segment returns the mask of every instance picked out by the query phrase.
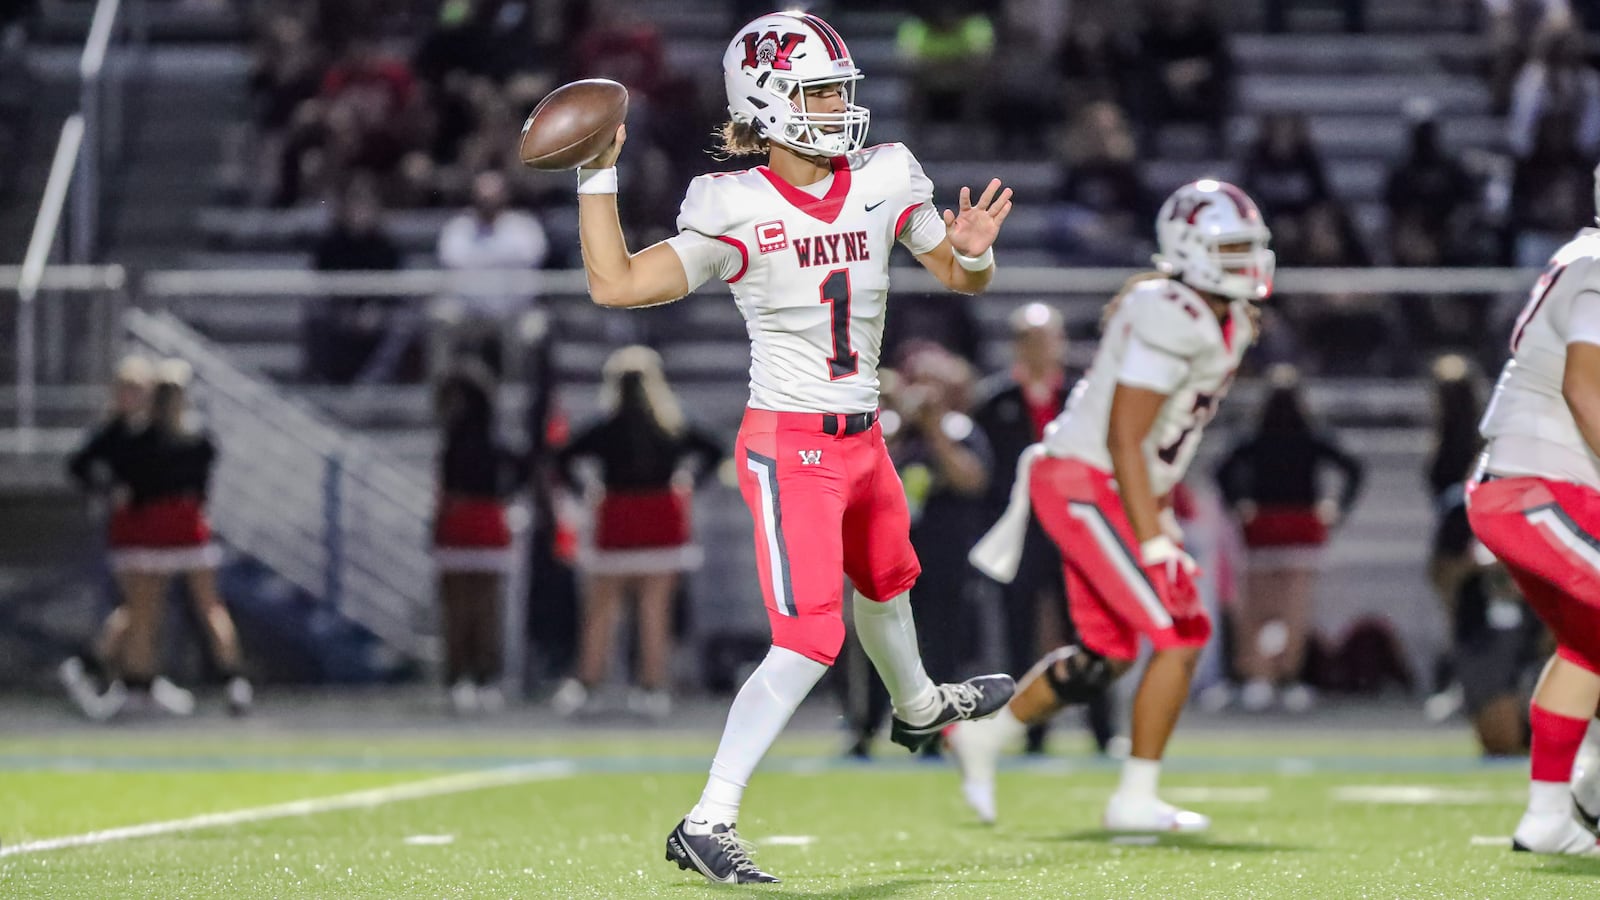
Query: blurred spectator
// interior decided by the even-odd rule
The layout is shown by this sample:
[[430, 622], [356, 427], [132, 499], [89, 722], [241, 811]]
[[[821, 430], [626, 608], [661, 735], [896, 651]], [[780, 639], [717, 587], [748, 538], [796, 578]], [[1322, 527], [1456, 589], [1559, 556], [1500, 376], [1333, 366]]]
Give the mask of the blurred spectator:
[[1541, 118], [1531, 153], [1517, 164], [1513, 179], [1511, 203], [1511, 222], [1515, 236], [1514, 263], [1520, 266], [1541, 266], [1577, 229], [1592, 224], [1594, 217], [1592, 164], [1572, 144], [1570, 124], [1560, 114]]
[[1002, 15], [999, 26], [999, 43], [1007, 52], [996, 54], [979, 75], [985, 83], [987, 94], [982, 105], [985, 120], [991, 127], [983, 132], [996, 140], [992, 152], [1002, 157], [1035, 157], [1042, 154], [1048, 132], [1039, 125], [1056, 117], [1060, 98], [1052, 80], [1040, 80], [1040, 60], [1052, 58], [1053, 50], [1049, 35], [1041, 30], [1037, 21], [1020, 14]]
[[[935, 344], [921, 343], [907, 347], [890, 391], [885, 393], [882, 430], [905, 490], [911, 521], [910, 537], [923, 571], [910, 597], [920, 625], [918, 632], [925, 668], [935, 681], [960, 680], [964, 665], [976, 656], [976, 611], [970, 604], [971, 571], [965, 557], [989, 523], [986, 499], [993, 459], [987, 440], [968, 415], [975, 383], [972, 367], [960, 357]], [[887, 695], [873, 675], [863, 673], [872, 680], [870, 703], [850, 711], [856, 729], [851, 754], [865, 757], [887, 709]]]
[[1148, 219], [1154, 215], [1139, 172], [1134, 136], [1121, 109], [1109, 101], [1097, 101], [1082, 108], [1057, 150], [1065, 165], [1058, 196], [1059, 252], [1064, 263], [1078, 265], [1138, 265], [1149, 255], [1149, 243], [1142, 236], [1148, 229]]
[[506, 499], [527, 481], [527, 464], [497, 439], [496, 386], [492, 375], [479, 361], [469, 358], [457, 363], [435, 388], [434, 405], [441, 441], [439, 490], [433, 533], [446, 655], [444, 675], [452, 708], [458, 713], [497, 712], [505, 705], [501, 686], [504, 641], [502, 619], [506, 577], [513, 563], [513, 538], [507, 517]]
[[537, 62], [534, 4], [523, 0], [444, 0], [439, 3], [433, 28], [423, 40], [417, 51], [415, 66], [419, 77], [438, 84], [452, 73], [487, 76], [499, 80], [529, 69]]
[[[387, 380], [411, 342], [397, 338], [399, 345], [389, 350], [383, 347], [385, 336], [394, 329], [392, 320], [401, 304], [395, 297], [359, 297], [343, 296], [315, 301], [303, 324], [307, 373], [316, 380], [340, 384], [356, 381]], [[312, 267], [318, 272], [345, 271], [391, 271], [401, 268], [402, 260], [400, 249], [383, 227], [383, 212], [378, 191], [370, 179], [356, 179], [346, 189], [338, 201], [331, 227], [318, 238], [312, 253]]]
[[[1284, 307], [1301, 332], [1303, 351], [1314, 356], [1317, 372], [1337, 374], [1402, 374], [1412, 361], [1406, 353], [1404, 321], [1386, 296], [1364, 292], [1351, 292], [1287, 298]], [[1330, 198], [1307, 209], [1298, 220], [1298, 231], [1290, 233], [1295, 240], [1283, 242], [1280, 257], [1286, 264], [1328, 268], [1347, 268], [1369, 266], [1370, 260], [1345, 209]]]
[[630, 594], [637, 598], [638, 655], [628, 707], [658, 721], [670, 714], [671, 664], [675, 597], [683, 574], [699, 566], [702, 553], [692, 542], [690, 507], [695, 477], [710, 475], [724, 455], [720, 443], [688, 422], [663, 373], [659, 356], [647, 347], [631, 346], [615, 351], [605, 364], [601, 398], [607, 417], [579, 432], [559, 454], [559, 466], [567, 484], [581, 484], [574, 464], [582, 460], [596, 460], [603, 489], [595, 509], [592, 548], [580, 561], [586, 581], [577, 672], [560, 686], [551, 702], [561, 715], [571, 715], [587, 706], [596, 688], [605, 681], [624, 601]]
[[988, 15], [956, 0], [938, 0], [929, 4], [926, 13], [912, 15], [902, 22], [896, 34], [896, 52], [907, 72], [911, 94], [907, 110], [916, 124], [970, 121], [975, 115], [978, 92], [985, 88], [985, 79], [973, 76], [986, 68], [994, 50], [995, 28]]
[[662, 79], [667, 71], [665, 50], [659, 30], [634, 4], [623, 0], [587, 0], [586, 28], [577, 37], [573, 49], [574, 75], [581, 78], [602, 77], [620, 82], [641, 99], [654, 98], [664, 86]]
[[1600, 147], [1600, 75], [1586, 61], [1583, 31], [1572, 24], [1541, 28], [1535, 41], [1532, 56], [1516, 79], [1512, 96], [1508, 127], [1508, 142], [1515, 156], [1525, 158], [1532, 154], [1537, 136], [1546, 119], [1557, 117], [1571, 132], [1559, 136], [1565, 141], [1570, 141], [1583, 156], [1592, 157]]
[[418, 90], [408, 64], [383, 52], [375, 42], [365, 37], [352, 40], [324, 73], [318, 95], [296, 107], [280, 165], [276, 203], [283, 206], [329, 192], [351, 171], [366, 171], [388, 176], [422, 135], [416, 124]]
[[504, 327], [532, 309], [534, 298], [529, 292], [495, 284], [494, 272], [520, 273], [542, 266], [548, 253], [548, 241], [543, 228], [533, 214], [508, 208], [509, 198], [506, 180], [499, 172], [484, 172], [473, 181], [472, 208], [450, 219], [441, 231], [438, 248], [439, 259], [444, 268], [473, 274], [476, 285], [441, 303], [437, 315], [497, 371], [502, 369]]
[[1153, 83], [1148, 105], [1149, 124], [1158, 126], [1173, 123], [1205, 125], [1211, 136], [1214, 152], [1220, 153], [1225, 146], [1225, 126], [1232, 105], [1233, 63], [1228, 38], [1206, 0], [1154, 0], [1147, 25], [1140, 38], [1142, 62], [1152, 70]]
[[1443, 356], [1432, 366], [1436, 441], [1426, 474], [1435, 509], [1435, 528], [1428, 568], [1431, 582], [1452, 619], [1451, 667], [1455, 676], [1453, 686], [1430, 698], [1424, 709], [1430, 719], [1442, 720], [1462, 708], [1471, 719], [1483, 751], [1493, 757], [1527, 752], [1526, 706], [1533, 681], [1543, 657], [1541, 650], [1543, 631], [1536, 617], [1530, 614], [1504, 570], [1476, 541], [1467, 522], [1464, 483], [1483, 444], [1476, 425], [1482, 413], [1483, 381], [1465, 357]]
[[1248, 151], [1243, 166], [1243, 187], [1258, 203], [1273, 232], [1274, 245], [1281, 259], [1292, 262], [1299, 249], [1307, 243], [1306, 227], [1302, 219], [1310, 209], [1330, 198], [1323, 161], [1311, 139], [1306, 117], [1296, 112], [1265, 115], [1260, 121], [1256, 139]]
[[[1408, 103], [1408, 112], [1412, 121], [1407, 157], [1389, 173], [1384, 198], [1389, 213], [1391, 238], [1398, 245], [1397, 235], [1420, 228], [1438, 236], [1447, 247], [1451, 235], [1462, 227], [1459, 217], [1474, 206], [1475, 183], [1458, 158], [1443, 147], [1440, 135], [1440, 125], [1431, 109]], [[1441, 248], [1440, 259], [1453, 255]], [[1396, 259], [1407, 254], [1394, 249]]]
[[1099, 15], [1080, 15], [1075, 10], [1065, 37], [1055, 57], [1055, 66], [1063, 85], [1065, 110], [1074, 110], [1094, 101], [1109, 100], [1125, 106], [1137, 99], [1129, 86], [1138, 67], [1139, 48], [1133, 36], [1114, 28]]
[[1528, 49], [1537, 34], [1546, 29], [1564, 26], [1571, 22], [1573, 14], [1569, 0], [1482, 0], [1482, 8], [1486, 15], [1484, 30], [1490, 42], [1490, 81], [1493, 109], [1496, 113], [1504, 113], [1508, 109], [1517, 72], [1528, 57]]
[[[1041, 303], [1031, 303], [1014, 311], [1008, 319], [1012, 340], [1012, 367], [980, 383], [973, 417], [991, 447], [994, 461], [986, 497], [986, 524], [996, 521], [1004, 510], [1013, 487], [1019, 457], [1026, 448], [1042, 439], [1044, 428], [1060, 413], [1077, 374], [1066, 369], [1067, 339], [1064, 320], [1058, 309]], [[1010, 584], [1001, 586], [1001, 614], [1005, 627], [1006, 671], [1020, 677], [1042, 653], [1070, 642], [1061, 556], [1035, 520], [1030, 520], [1016, 577]], [[1092, 731], [1102, 753], [1112, 735], [1109, 696], [1103, 693], [1086, 707]], [[1028, 752], [1043, 752], [1047, 726], [1036, 726], [1028, 732]]]
[[[1364, 467], [1338, 447], [1336, 441], [1313, 426], [1304, 404], [1297, 372], [1283, 365], [1271, 373], [1272, 388], [1262, 408], [1256, 432], [1231, 450], [1216, 472], [1222, 494], [1239, 519], [1249, 553], [1243, 598], [1235, 606], [1235, 668], [1245, 683], [1240, 695], [1241, 707], [1250, 712], [1264, 711], [1280, 698], [1290, 712], [1307, 712], [1314, 700], [1311, 689], [1301, 682], [1322, 547], [1331, 528], [1347, 517], [1361, 489]], [[1337, 499], [1325, 497], [1319, 476], [1328, 464], [1342, 472], [1343, 484]]]

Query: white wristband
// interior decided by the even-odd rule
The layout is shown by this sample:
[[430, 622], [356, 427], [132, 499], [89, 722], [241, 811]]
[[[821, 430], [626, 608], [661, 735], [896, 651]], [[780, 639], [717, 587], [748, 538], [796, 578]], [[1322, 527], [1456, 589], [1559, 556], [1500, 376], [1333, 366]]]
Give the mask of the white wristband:
[[965, 270], [972, 272], [983, 272], [994, 265], [994, 256], [992, 247], [985, 249], [983, 254], [977, 257], [968, 257], [963, 255], [958, 251], [954, 251], [955, 258], [959, 266]]
[[578, 169], [578, 194], [618, 194], [618, 177], [617, 170], [614, 166], [600, 169]]

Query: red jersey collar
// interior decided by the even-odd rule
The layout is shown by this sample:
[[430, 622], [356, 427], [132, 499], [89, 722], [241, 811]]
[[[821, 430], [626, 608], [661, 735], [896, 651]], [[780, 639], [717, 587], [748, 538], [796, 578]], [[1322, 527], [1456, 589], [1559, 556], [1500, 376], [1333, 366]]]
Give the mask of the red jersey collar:
[[834, 179], [827, 192], [821, 197], [815, 197], [787, 182], [765, 166], [755, 168], [786, 201], [799, 210], [823, 222], [831, 224], [838, 218], [851, 185], [851, 172], [847, 156], [832, 157], [831, 164]]

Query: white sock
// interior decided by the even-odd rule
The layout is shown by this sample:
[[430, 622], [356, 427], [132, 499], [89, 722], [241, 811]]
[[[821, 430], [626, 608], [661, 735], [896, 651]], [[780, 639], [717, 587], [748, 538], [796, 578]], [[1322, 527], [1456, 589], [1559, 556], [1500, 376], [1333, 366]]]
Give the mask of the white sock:
[[1148, 760], [1129, 756], [1124, 763], [1116, 795], [1133, 798], [1155, 798], [1160, 774], [1161, 762], [1157, 760]]
[[1008, 703], [990, 720], [993, 724], [992, 726], [1003, 733], [1007, 743], [1013, 743], [1022, 739], [1026, 734], [1028, 726], [1019, 720], [1012, 711]]
[[853, 605], [857, 637], [887, 689], [896, 715], [911, 725], [921, 725], [933, 720], [939, 709], [939, 699], [936, 687], [924, 670], [917, 639], [915, 624], [907, 594], [901, 594], [885, 602], [876, 602], [857, 593]]
[[1552, 782], [1530, 781], [1528, 812], [1536, 814], [1556, 814], [1567, 815], [1571, 812], [1570, 786], [1565, 782]]
[[731, 825], [736, 821], [743, 790], [762, 758], [800, 704], [827, 670], [827, 666], [788, 649], [774, 647], [742, 687], [731, 705], [724, 731], [711, 767], [709, 779], [700, 800], [688, 816], [691, 833], [709, 833], [711, 826], [719, 823]]

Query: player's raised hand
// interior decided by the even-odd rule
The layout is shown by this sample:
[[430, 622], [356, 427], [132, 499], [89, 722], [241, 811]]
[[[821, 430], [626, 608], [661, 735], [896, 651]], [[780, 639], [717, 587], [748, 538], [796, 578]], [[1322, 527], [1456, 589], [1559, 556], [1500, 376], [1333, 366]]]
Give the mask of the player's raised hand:
[[943, 216], [951, 246], [963, 256], [977, 257], [992, 247], [1001, 226], [1011, 210], [1013, 191], [1009, 188], [1001, 189], [1001, 181], [997, 178], [991, 180], [976, 203], [972, 203], [970, 188], [963, 186], [960, 192], [959, 211], [945, 210]]
[[600, 169], [614, 167], [626, 138], [626, 124], [618, 126], [614, 140], [599, 156], [585, 166], [586, 169]]

